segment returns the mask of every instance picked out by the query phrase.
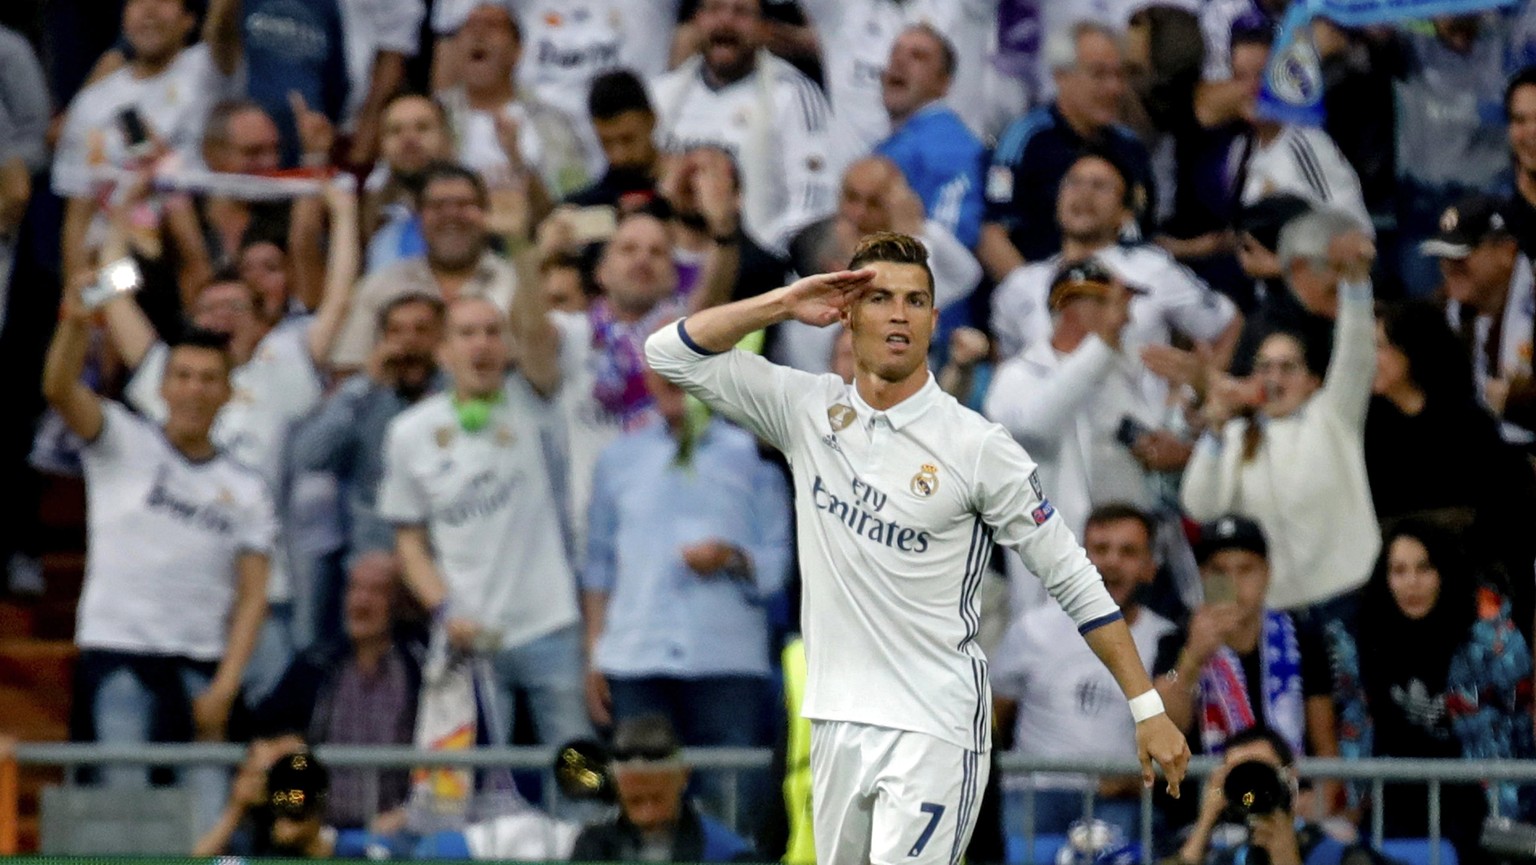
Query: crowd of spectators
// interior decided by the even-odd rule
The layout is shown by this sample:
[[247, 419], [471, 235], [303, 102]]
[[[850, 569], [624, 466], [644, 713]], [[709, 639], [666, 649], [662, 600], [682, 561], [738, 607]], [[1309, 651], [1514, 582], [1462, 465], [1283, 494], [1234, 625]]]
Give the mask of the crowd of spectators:
[[[330, 856], [349, 830], [386, 845], [439, 830], [447, 807], [462, 829], [528, 806], [493, 774], [324, 771], [306, 746], [543, 744], [614, 736], [619, 810], [576, 832], [583, 805], [546, 800], [539, 854], [692, 860], [754, 855], [708, 813], [738, 794], [677, 764], [678, 746], [784, 747], [794, 776], [793, 689], [797, 594], [789, 487], [781, 456], [649, 371], [641, 344], [676, 317], [843, 266], [860, 237], [881, 230], [920, 237], [931, 258], [941, 325], [931, 365], [948, 394], [1005, 427], [1038, 463], [1041, 484], [1106, 579], [1169, 711], [1199, 753], [1251, 752], [1282, 768], [1296, 756], [1533, 758], [1532, 629], [1536, 621], [1536, 276], [1536, 3], [1355, 30], [1313, 20], [1328, 113], [1319, 127], [1268, 117], [1258, 98], [1286, 0], [19, 0], [0, 8], [0, 353], [8, 361], [0, 557], [10, 595], [39, 594], [38, 473], [83, 475], [89, 516], [71, 735], [86, 742], [241, 741], [251, 749], [238, 774], [110, 769], [98, 783], [193, 785], [205, 854], [273, 849]], [[1001, 744], [1037, 757], [1132, 757], [1134, 724], [1114, 685], [1017, 556], [999, 554], [987, 629]], [[1029, 775], [1001, 779], [1002, 830], [1066, 831], [1089, 794], [1100, 819], [1137, 834], [1137, 779]], [[848, 340], [789, 322], [740, 346], [811, 372], [852, 376]], [[1532, 798], [1498, 784], [1446, 787], [1445, 830], [1467, 862], [1490, 805], [1519, 816]], [[1195, 865], [1212, 850], [1220, 793], [1158, 803], [1165, 852]], [[793, 857], [803, 802], [758, 783], [742, 824], [766, 858]], [[1369, 823], [1369, 803], [1349, 786], [1323, 783], [1308, 792], [1335, 834]], [[1388, 834], [1423, 832], [1423, 795], [1387, 787]], [[299, 790], [324, 806], [277, 807]], [[106, 288], [132, 262], [132, 290]]]

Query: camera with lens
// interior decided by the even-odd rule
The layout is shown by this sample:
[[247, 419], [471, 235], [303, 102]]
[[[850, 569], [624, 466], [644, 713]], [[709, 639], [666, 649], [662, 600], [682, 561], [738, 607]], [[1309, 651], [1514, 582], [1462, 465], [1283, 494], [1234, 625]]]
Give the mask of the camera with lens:
[[1250, 817], [1260, 817], [1283, 811], [1289, 811], [1292, 805], [1292, 793], [1290, 785], [1277, 766], [1257, 760], [1250, 760], [1235, 764], [1227, 773], [1223, 786], [1223, 790], [1227, 803], [1227, 811], [1233, 822], [1246, 823]]
[[562, 793], [568, 798], [579, 801], [592, 801], [610, 804], [617, 800], [610, 771], [613, 758], [612, 752], [601, 743], [587, 739], [579, 739], [567, 743], [558, 750], [553, 767], [555, 779]]

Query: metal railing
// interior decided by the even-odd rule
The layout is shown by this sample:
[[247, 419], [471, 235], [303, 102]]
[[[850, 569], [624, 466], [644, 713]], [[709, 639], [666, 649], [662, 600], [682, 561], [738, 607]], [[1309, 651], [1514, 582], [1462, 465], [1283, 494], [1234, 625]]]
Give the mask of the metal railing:
[[[1370, 783], [1371, 844], [1379, 849], [1384, 839], [1382, 804], [1386, 783], [1425, 784], [1429, 818], [1428, 833], [1430, 865], [1440, 865], [1441, 793], [1445, 784], [1493, 782], [1536, 782], [1536, 761], [1494, 760], [1424, 760], [1385, 758], [1354, 760], [1308, 758], [1297, 761], [1296, 774], [1304, 779]], [[232, 744], [130, 745], [64, 743], [19, 743], [10, 755], [0, 755], [0, 856], [17, 853], [18, 772], [20, 767], [62, 767], [66, 784], [72, 783], [75, 768], [125, 765], [185, 767], [215, 765], [238, 766], [244, 758], [244, 747]], [[442, 768], [497, 768], [540, 772], [547, 802], [553, 799], [552, 749], [532, 747], [479, 748], [459, 751], [424, 751], [409, 747], [318, 746], [315, 753], [329, 766], [361, 769]], [[731, 779], [724, 817], [733, 825], [739, 825], [735, 782], [741, 772], [766, 770], [771, 764], [771, 752], [765, 749], [686, 749], [683, 758], [699, 772], [723, 773]], [[1007, 774], [1060, 773], [1094, 777], [1140, 775], [1139, 764], [1126, 760], [1042, 759], [1003, 752], [997, 759], [997, 771]], [[1140, 798], [1140, 842], [1144, 861], [1148, 861], [1153, 847], [1153, 790], [1143, 789]], [[1027, 861], [1033, 861], [1033, 789], [1024, 787]], [[1209, 775], [1220, 763], [1207, 757], [1192, 761], [1189, 774], [1193, 779]], [[1084, 792], [1084, 816], [1092, 817], [1095, 796], [1091, 789]], [[1498, 817], [1496, 798], [1492, 815]]]

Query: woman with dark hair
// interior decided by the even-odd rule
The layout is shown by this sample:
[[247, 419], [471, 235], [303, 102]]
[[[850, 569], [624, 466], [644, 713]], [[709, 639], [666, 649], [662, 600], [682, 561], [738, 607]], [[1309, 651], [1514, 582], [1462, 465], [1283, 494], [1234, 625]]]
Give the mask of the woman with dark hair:
[[[1532, 658], [1528, 645], [1510, 618], [1509, 603], [1481, 581], [1452, 535], [1432, 522], [1408, 518], [1388, 532], [1378, 566], [1367, 584], [1353, 629], [1337, 621], [1325, 629], [1335, 661], [1336, 701], [1340, 710], [1340, 752], [1346, 759], [1371, 757], [1517, 759], [1533, 756], [1530, 698]], [[1441, 824], [1445, 837], [1456, 845], [1462, 863], [1480, 855], [1478, 840], [1490, 796], [1498, 796], [1501, 813], [1510, 817], [1519, 813], [1514, 785], [1445, 785], [1441, 791]], [[1426, 791], [1422, 784], [1387, 784], [1382, 805], [1387, 837], [1422, 837], [1428, 822]]]
[[[1496, 422], [1477, 402], [1468, 357], [1438, 306], [1420, 301], [1380, 307], [1376, 327], [1377, 365], [1365, 430], [1366, 469], [1376, 513], [1383, 525], [1412, 514], [1424, 515], [1462, 534], [1467, 549], [1480, 551], [1486, 559], [1479, 563], [1509, 574], [1528, 573], [1536, 548], [1529, 528], [1536, 523], [1536, 482], [1520, 454], [1501, 439]], [[1509, 593], [1520, 628], [1528, 635], [1532, 620], [1531, 580], [1510, 580]]]

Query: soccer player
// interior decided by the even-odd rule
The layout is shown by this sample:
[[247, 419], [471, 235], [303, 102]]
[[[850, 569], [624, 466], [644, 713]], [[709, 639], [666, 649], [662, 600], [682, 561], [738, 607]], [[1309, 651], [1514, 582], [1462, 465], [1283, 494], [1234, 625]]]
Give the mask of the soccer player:
[[[986, 660], [976, 641], [981, 573], [994, 540], [1017, 550], [1072, 618], [1130, 701], [1145, 785], [1153, 783], [1153, 759], [1162, 766], [1175, 796], [1190, 754], [1182, 735], [1166, 716], [1117, 607], [1087, 557], [1046, 499], [1032, 461], [1005, 430], [961, 406], [941, 390], [924, 363], [936, 321], [933, 280], [922, 243], [906, 235], [879, 232], [862, 240], [845, 272], [810, 277], [757, 297], [695, 313], [649, 338], [646, 351], [651, 367], [784, 451], [793, 466], [804, 597], [803, 627], [809, 675], [802, 713], [812, 721], [813, 822], [818, 861], [825, 865], [954, 863], [966, 847], [989, 766], [990, 700]], [[731, 347], [755, 330], [792, 319], [819, 327], [839, 321], [852, 332], [856, 371], [853, 383], [791, 370]]]

